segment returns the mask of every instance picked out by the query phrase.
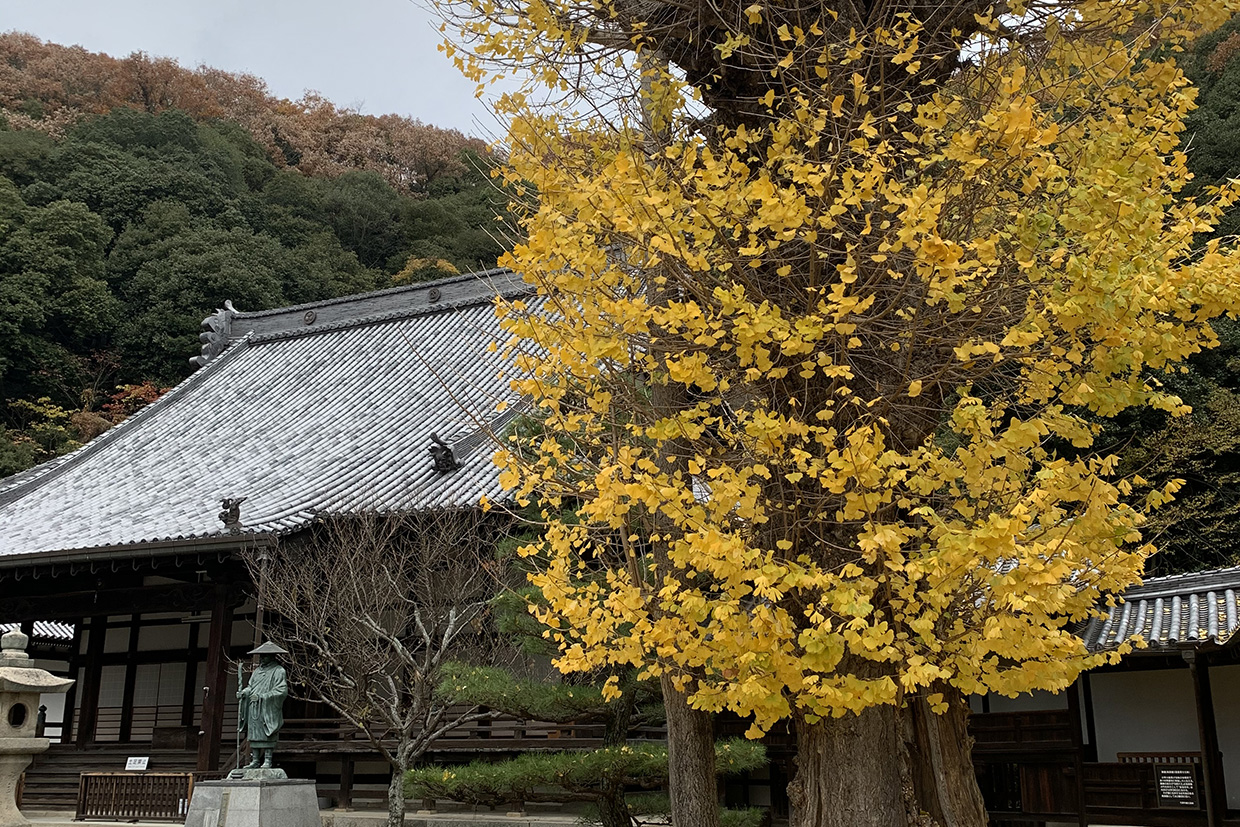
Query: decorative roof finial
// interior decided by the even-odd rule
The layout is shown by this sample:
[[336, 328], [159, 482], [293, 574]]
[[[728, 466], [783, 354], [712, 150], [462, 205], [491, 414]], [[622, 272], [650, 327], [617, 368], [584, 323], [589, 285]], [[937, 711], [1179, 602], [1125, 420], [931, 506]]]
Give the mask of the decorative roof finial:
[[456, 459], [450, 446], [432, 432], [431, 438], [434, 443], [429, 449], [436, 471], [441, 474], [448, 473], [460, 467], [459, 463]]
[[221, 501], [223, 510], [219, 513], [218, 517], [224, 524], [231, 534], [237, 534], [241, 532], [242, 526], [240, 515], [240, 504], [246, 500], [246, 497], [239, 498], [225, 498]]
[[220, 354], [227, 346], [229, 341], [232, 318], [237, 312], [229, 299], [224, 304], [224, 308], [217, 310], [215, 314], [204, 319], [201, 325], [202, 331], [198, 337], [202, 343], [201, 355], [188, 359], [191, 365], [197, 367], [203, 366]]

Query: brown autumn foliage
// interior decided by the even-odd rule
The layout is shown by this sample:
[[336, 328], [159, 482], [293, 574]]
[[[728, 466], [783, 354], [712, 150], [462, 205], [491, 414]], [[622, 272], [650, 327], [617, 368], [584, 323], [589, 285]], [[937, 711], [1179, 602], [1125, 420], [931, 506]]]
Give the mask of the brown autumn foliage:
[[397, 115], [371, 116], [338, 106], [312, 91], [296, 102], [273, 96], [262, 79], [203, 66], [191, 70], [168, 58], [153, 57], [139, 51], [121, 59], [75, 46], [55, 45], [23, 32], [0, 33], [0, 113], [14, 129], [36, 129], [56, 136], [82, 117], [128, 106], [154, 113], [177, 108], [200, 120], [220, 118], [239, 123], [265, 148], [276, 163], [297, 168], [308, 174], [333, 176], [354, 170], [374, 170], [401, 191], [418, 192], [436, 178], [463, 173], [459, 154], [466, 148], [485, 155], [486, 143], [452, 129], [443, 129]]
[[1220, 74], [1233, 57], [1240, 53], [1240, 32], [1233, 32], [1215, 48], [1207, 60], [1206, 69], [1213, 74]]

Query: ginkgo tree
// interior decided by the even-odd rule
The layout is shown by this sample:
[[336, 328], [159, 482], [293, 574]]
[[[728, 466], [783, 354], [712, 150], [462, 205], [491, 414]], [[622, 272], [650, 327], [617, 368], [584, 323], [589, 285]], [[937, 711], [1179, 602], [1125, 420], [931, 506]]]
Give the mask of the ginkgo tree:
[[[1216, 341], [1209, 321], [1240, 305], [1240, 259], [1229, 242], [1199, 242], [1237, 196], [1230, 186], [1186, 198], [1181, 134], [1195, 94], [1174, 60], [1181, 44], [1227, 19], [1234, 0], [877, 1], [467, 0], [446, 7], [459, 33], [447, 50], [478, 81], [519, 70], [530, 82], [499, 101], [510, 118], [508, 182], [530, 193], [517, 209], [528, 237], [506, 260], [538, 287], [538, 300], [501, 303], [520, 388], [542, 424], [519, 432], [499, 458], [518, 497], [548, 503], [549, 527], [534, 553], [547, 564], [535, 575], [565, 671], [634, 663], [697, 711], [730, 710], [752, 718], [754, 736], [785, 717], [795, 722], [798, 769], [789, 789], [794, 825], [985, 824], [965, 732], [967, 694], [1062, 689], [1102, 656], [1089, 654], [1071, 628], [1139, 578], [1150, 548], [1140, 538], [1144, 512], [1173, 494], [1174, 483], [1140, 498], [1093, 443], [1102, 419], [1138, 405], [1184, 412], [1157, 377]], [[673, 810], [680, 827], [711, 824], [709, 813], [672, 767]], [[700, 736], [678, 726], [668, 706], [673, 751]], [[572, 525], [553, 518], [561, 501], [577, 506]]]

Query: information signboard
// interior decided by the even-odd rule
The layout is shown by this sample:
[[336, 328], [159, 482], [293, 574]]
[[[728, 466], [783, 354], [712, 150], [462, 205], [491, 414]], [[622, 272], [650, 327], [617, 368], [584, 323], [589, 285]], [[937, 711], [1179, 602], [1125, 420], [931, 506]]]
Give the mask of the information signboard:
[[1200, 809], [1201, 805], [1198, 787], [1196, 765], [1189, 763], [1154, 764], [1154, 769], [1158, 807], [1165, 809]]

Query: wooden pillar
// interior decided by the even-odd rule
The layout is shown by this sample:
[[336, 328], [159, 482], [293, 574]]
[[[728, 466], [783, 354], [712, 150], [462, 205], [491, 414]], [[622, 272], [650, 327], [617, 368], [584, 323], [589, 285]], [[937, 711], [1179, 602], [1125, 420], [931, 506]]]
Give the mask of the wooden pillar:
[[1203, 782], [1208, 827], [1221, 827], [1226, 808], [1224, 782], [1217, 736], [1217, 731], [1207, 662], [1194, 650], [1188, 650], [1182, 654], [1190, 669], [1198, 723], [1200, 748], [1202, 756]]
[[1086, 732], [1088, 739], [1084, 756], [1084, 760], [1091, 762], [1098, 762], [1097, 734], [1094, 707], [1092, 696], [1092, 684], [1089, 673], [1085, 672], [1080, 675]]
[[65, 696], [60, 743], [72, 743], [76, 701], [80, 686], [81, 680], [78, 673], [82, 662], [81, 653], [81, 646], [85, 620], [79, 617], [73, 624], [74, 629], [68, 666], [69, 672], [68, 677], [74, 680]]
[[199, 623], [192, 623], [189, 629], [189, 639], [185, 664], [185, 674], [182, 701], [181, 726], [186, 727], [192, 726], [195, 701], [201, 689], [197, 684], [197, 667], [201, 659], [199, 645]]
[[346, 755], [342, 757], [339, 801], [337, 806], [342, 809], [351, 809], [353, 796], [355, 762], [352, 756]]
[[233, 611], [228, 599], [228, 588], [222, 585], [216, 587], [215, 601], [212, 609], [207, 656], [205, 696], [203, 700], [202, 721], [199, 733], [198, 754], [197, 764], [199, 771], [211, 771], [219, 769], [219, 757], [222, 735], [227, 669], [227, 649], [231, 641]]
[[[253, 648], [257, 648], [264, 643], [265, 629], [265, 609], [266, 573], [270, 556], [270, 550], [263, 546], [258, 552], [259, 571], [255, 597], [256, 603], [254, 626]], [[258, 656], [254, 656], [255, 666], [258, 662]]]
[[120, 742], [130, 742], [132, 735], [133, 710], [136, 686], [137, 657], [140, 628], [140, 614], [133, 614], [130, 619], [128, 645], [128, 656], [125, 666], [125, 670], [119, 739]]
[[1079, 681], [1074, 683], [1068, 688], [1067, 696], [1072, 732], [1073, 755], [1076, 795], [1077, 799], [1077, 819], [1079, 827], [1088, 827], [1083, 766], [1083, 739], [1082, 734], [1083, 724], [1080, 695], [1081, 687]]
[[84, 746], [93, 742], [97, 723], [102, 667], [102, 660], [106, 634], [107, 616], [95, 616], [91, 618], [82, 692], [81, 712], [78, 723], [76, 738], [77, 745]]

